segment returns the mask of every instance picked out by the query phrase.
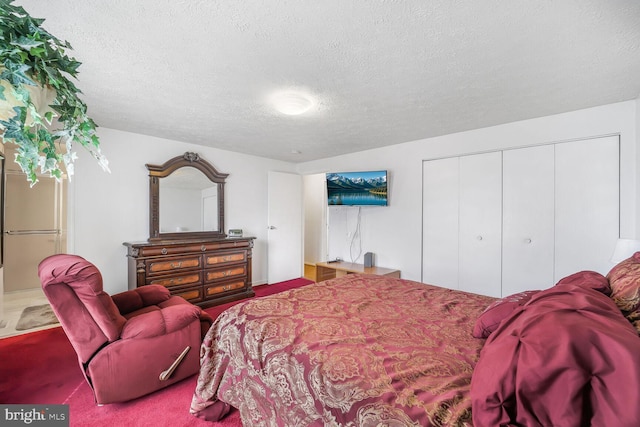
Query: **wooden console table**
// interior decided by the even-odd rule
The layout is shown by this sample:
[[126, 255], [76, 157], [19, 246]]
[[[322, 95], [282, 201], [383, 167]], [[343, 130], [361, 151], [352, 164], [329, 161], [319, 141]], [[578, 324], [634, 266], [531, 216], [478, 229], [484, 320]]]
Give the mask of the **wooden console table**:
[[400, 270], [378, 267], [366, 267], [362, 264], [349, 263], [340, 261], [341, 262], [330, 262], [332, 263], [322, 262], [316, 263], [316, 281], [319, 282], [343, 276], [347, 274], [355, 274], [359, 273], [364, 274], [370, 274], [400, 278]]

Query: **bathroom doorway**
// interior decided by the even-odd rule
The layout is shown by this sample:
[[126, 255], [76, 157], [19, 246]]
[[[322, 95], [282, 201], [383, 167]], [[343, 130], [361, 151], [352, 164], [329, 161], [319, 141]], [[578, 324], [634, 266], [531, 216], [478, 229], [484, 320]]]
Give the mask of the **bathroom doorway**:
[[[42, 259], [53, 254], [67, 252], [67, 226], [66, 215], [67, 179], [58, 181], [45, 175], [38, 176], [38, 183], [31, 188], [25, 175], [14, 161], [14, 148], [12, 144], [5, 144], [4, 182], [3, 249], [3, 263], [2, 316], [5, 329], [10, 329], [25, 308], [48, 303], [41, 289], [37, 271], [38, 265]], [[0, 331], [0, 336], [10, 334], [8, 330]]]

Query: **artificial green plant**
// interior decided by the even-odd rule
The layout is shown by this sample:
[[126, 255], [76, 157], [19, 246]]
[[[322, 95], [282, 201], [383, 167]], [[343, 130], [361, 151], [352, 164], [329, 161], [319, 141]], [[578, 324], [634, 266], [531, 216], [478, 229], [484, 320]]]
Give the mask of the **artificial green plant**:
[[[12, 4], [15, 0], [0, 0], [0, 132], [3, 143], [10, 142], [17, 145], [15, 162], [19, 164], [32, 186], [37, 182], [37, 169], [59, 180], [63, 177], [62, 163], [68, 176], [73, 175], [73, 163], [77, 156], [72, 147], [77, 143], [86, 148], [107, 172], [109, 163], [100, 150], [100, 142], [96, 132], [97, 125], [87, 114], [87, 106], [78, 96], [81, 92], [69, 78], [77, 78], [79, 62], [65, 52], [72, 49], [70, 44], [57, 38], [42, 28], [43, 19], [33, 18], [21, 7]], [[38, 107], [38, 92], [50, 92], [48, 108]]]

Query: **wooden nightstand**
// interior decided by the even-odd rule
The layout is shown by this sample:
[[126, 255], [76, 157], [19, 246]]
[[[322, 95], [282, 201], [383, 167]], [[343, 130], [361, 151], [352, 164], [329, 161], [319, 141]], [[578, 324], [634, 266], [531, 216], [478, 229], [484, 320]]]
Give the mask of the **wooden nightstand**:
[[340, 261], [341, 262], [330, 262], [332, 263], [322, 262], [316, 263], [316, 281], [319, 282], [343, 276], [347, 274], [355, 274], [359, 273], [366, 274], [370, 274], [400, 278], [400, 270], [378, 267], [366, 267], [362, 264], [344, 262]]

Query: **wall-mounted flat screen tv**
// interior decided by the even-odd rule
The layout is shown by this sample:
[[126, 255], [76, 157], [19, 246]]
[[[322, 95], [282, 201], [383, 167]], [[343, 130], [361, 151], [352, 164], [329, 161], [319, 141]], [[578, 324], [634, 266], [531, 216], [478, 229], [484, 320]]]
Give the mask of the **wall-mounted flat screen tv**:
[[379, 171], [348, 172], [330, 173], [326, 173], [326, 178], [328, 201], [328, 205], [345, 206], [388, 206], [387, 181], [387, 170], [381, 170]]

